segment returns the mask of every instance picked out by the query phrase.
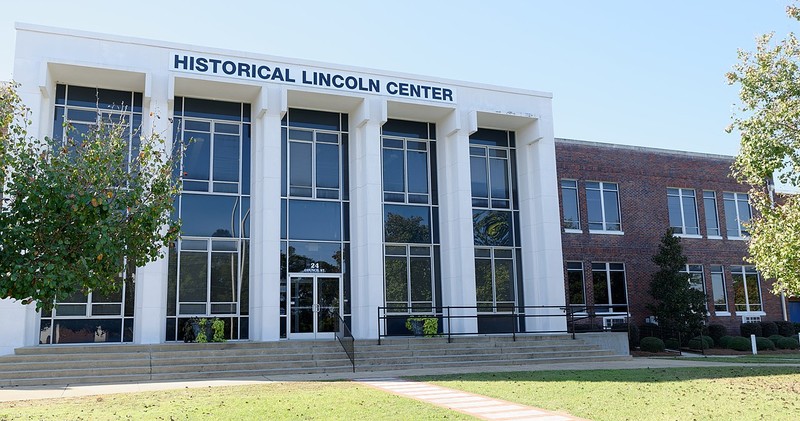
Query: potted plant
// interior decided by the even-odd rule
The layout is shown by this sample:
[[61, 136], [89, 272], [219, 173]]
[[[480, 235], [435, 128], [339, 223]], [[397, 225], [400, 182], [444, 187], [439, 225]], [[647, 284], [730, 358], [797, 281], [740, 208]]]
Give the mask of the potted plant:
[[212, 319], [193, 317], [185, 322], [183, 329], [184, 333], [184, 342], [195, 342], [199, 343], [214, 342], [225, 342], [224, 332], [225, 324], [223, 320], [216, 317]]
[[438, 335], [438, 319], [434, 317], [409, 317], [406, 321], [405, 327], [416, 336], [432, 337]]

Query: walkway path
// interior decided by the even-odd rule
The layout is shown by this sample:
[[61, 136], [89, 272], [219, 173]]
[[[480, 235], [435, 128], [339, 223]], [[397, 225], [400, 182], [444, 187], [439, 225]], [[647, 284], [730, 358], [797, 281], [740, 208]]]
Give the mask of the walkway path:
[[429, 384], [389, 377], [389, 378], [354, 379], [355, 382], [371, 386], [381, 390], [460, 412], [478, 418], [488, 420], [500, 420], [519, 421], [524, 420], [547, 421], [569, 421], [582, 419], [568, 415], [552, 412], [524, 405]]

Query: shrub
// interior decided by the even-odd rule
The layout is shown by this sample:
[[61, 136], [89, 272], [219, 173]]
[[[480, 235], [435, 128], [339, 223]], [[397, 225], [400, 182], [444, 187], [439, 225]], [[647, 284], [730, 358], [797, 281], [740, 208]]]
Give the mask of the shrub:
[[724, 325], [718, 324], [711, 324], [707, 327], [708, 331], [708, 335], [713, 339], [715, 344], [719, 344], [722, 337], [728, 335], [727, 329]]
[[794, 323], [793, 324], [795, 333], [800, 333], [800, 322], [796, 322]]
[[675, 350], [679, 349], [681, 344], [679, 340], [674, 338], [669, 338], [665, 340], [664, 341], [666, 350], [667, 349], [671, 349]]
[[756, 344], [757, 350], [774, 350], [775, 348], [775, 344], [770, 340], [766, 338], [762, 337], [756, 337]]
[[657, 324], [651, 323], [644, 323], [640, 328], [640, 335], [642, 338], [647, 337], [661, 337], [661, 328]]
[[776, 343], [776, 347], [779, 349], [796, 349], [800, 348], [800, 343], [797, 339], [788, 337], [781, 337]]
[[762, 334], [756, 336], [762, 336], [766, 338], [774, 335], [778, 335], [779, 333], [778, 327], [776, 323], [772, 321], [768, 321], [766, 322], [760, 322], [762, 331]]
[[691, 349], [710, 349], [715, 344], [712, 338], [708, 336], [697, 336], [688, 341], [688, 345], [687, 346]]
[[774, 343], [777, 347], [777, 341], [780, 339], [784, 338], [783, 336], [779, 335], [772, 335], [767, 338]]
[[794, 336], [797, 332], [792, 322], [784, 321], [777, 321], [776, 324], [778, 328], [778, 334], [782, 336], [789, 337]]
[[762, 336], [762, 327], [760, 323], [756, 322], [751, 322], [749, 323], [742, 323], [740, 328], [741, 336], [748, 338], [748, 341], [751, 334], [755, 334], [758, 337]]
[[732, 340], [737, 337], [725, 335], [727, 336], [722, 336], [717, 343], [721, 348], [725, 348], [729, 350], [731, 341]]
[[741, 337], [732, 337], [729, 343], [729, 348], [734, 350], [741, 351], [746, 351], [751, 350], [751, 343], [749, 338]]
[[640, 340], [640, 347], [642, 351], [651, 352], [662, 352], [665, 350], [665, 346], [664, 341], [658, 338], [654, 337], [645, 337]]

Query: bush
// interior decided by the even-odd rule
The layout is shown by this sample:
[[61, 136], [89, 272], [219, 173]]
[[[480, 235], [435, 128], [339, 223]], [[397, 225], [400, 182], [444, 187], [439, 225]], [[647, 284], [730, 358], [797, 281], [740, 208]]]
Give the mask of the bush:
[[770, 340], [766, 338], [762, 337], [756, 337], [756, 344], [757, 350], [774, 350], [775, 348], [775, 344]]
[[719, 324], [710, 324], [708, 327], [708, 335], [713, 339], [715, 344], [720, 344], [720, 339], [728, 334], [727, 328], [723, 325]]
[[749, 338], [741, 337], [733, 337], [729, 343], [729, 348], [734, 350], [741, 351], [747, 351], [751, 350], [751, 343]]
[[729, 349], [730, 347], [730, 341], [737, 337], [725, 335], [727, 336], [722, 336], [717, 343], [721, 348]]
[[800, 333], [800, 322], [796, 322], [794, 323], [793, 324], [795, 333]]
[[669, 338], [665, 340], [664, 341], [666, 350], [667, 349], [671, 349], [675, 350], [679, 349], [681, 344], [679, 340], [675, 338]]
[[756, 336], [762, 336], [766, 338], [774, 335], [778, 335], [779, 333], [778, 327], [776, 323], [772, 321], [768, 321], [766, 322], [760, 322], [762, 331], [762, 334]]
[[664, 341], [658, 338], [654, 337], [645, 337], [640, 340], [640, 347], [642, 351], [651, 352], [662, 352], [665, 350], [665, 346]]
[[751, 334], [755, 334], [758, 337], [762, 336], [762, 327], [760, 323], [754, 322], [749, 323], [742, 323], [740, 328], [741, 336], [748, 338], [748, 341]]
[[797, 339], [788, 337], [783, 337], [776, 342], [776, 347], [779, 349], [796, 349], [800, 348], [800, 343]]
[[694, 349], [709, 349], [713, 347], [714, 343], [713, 339], [709, 336], [697, 336], [688, 341], [687, 348]]
[[767, 338], [771, 341], [777, 346], [777, 341], [785, 337], [782, 336], [780, 335], [772, 335]]
[[778, 334], [785, 337], [789, 337], [794, 336], [797, 332], [792, 322], [784, 321], [777, 321], [776, 324], [778, 328]]
[[645, 323], [639, 328], [641, 338], [648, 337], [661, 337], [661, 328], [657, 324], [651, 323]]

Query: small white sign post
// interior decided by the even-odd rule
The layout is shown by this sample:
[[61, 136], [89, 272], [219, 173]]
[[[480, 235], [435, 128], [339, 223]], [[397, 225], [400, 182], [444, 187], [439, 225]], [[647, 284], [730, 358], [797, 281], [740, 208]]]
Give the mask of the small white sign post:
[[752, 353], [753, 355], [757, 355], [757, 351], [756, 338], [755, 334], [751, 334], [750, 336], [751, 340]]

